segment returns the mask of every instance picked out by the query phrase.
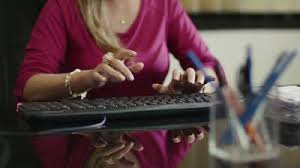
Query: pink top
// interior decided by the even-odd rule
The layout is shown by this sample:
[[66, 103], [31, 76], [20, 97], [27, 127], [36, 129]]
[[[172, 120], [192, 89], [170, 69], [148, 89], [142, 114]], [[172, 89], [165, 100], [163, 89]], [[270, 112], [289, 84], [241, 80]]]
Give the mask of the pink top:
[[[135, 76], [135, 81], [109, 85], [89, 92], [88, 97], [122, 96], [145, 95], [150, 95], [155, 94], [152, 88], [152, 83], [162, 83], [168, 71], [169, 67], [169, 59], [168, 55], [170, 51], [177, 57], [184, 69], [192, 65], [185, 56], [186, 52], [190, 49], [194, 50], [205, 65], [216, 69], [220, 79], [225, 79], [222, 69], [218, 69], [219, 65], [199, 35], [197, 30], [188, 17], [178, 0], [142, 0], [140, 11], [135, 21], [128, 31], [123, 34], [119, 34], [122, 44], [126, 47], [138, 53], [137, 60], [144, 62], [145, 66], [142, 72]], [[17, 82], [16, 94], [19, 101], [22, 101], [22, 93], [26, 82], [29, 78], [38, 73], [59, 73], [70, 72], [77, 68], [82, 69], [91, 69], [96, 67], [101, 61], [104, 53], [102, 49], [98, 47], [93, 39], [87, 30], [75, 0], [48, 0], [39, 17], [33, 30], [31, 39], [26, 49], [26, 56], [19, 75]], [[33, 139], [33, 146], [44, 168], [60, 168], [64, 167], [77, 168], [81, 167], [92, 149], [90, 141], [82, 137], [72, 135], [68, 136], [52, 136]], [[141, 142], [145, 148], [143, 152], [136, 153], [142, 168], [172, 168], [177, 166], [183, 158], [189, 146], [185, 141], [179, 144], [174, 144], [168, 140], [168, 131], [158, 131], [156, 132], [141, 132], [132, 134], [132, 136]]]

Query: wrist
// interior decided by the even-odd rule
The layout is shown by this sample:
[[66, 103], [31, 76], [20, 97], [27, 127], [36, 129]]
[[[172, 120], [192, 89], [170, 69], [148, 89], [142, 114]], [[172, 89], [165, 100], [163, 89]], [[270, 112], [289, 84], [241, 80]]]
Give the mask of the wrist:
[[74, 91], [79, 92], [81, 92], [92, 89], [94, 85], [93, 86], [92, 76], [91, 78], [92, 70], [85, 70], [83, 71], [82, 71], [73, 75], [72, 78], [72, 80], [71, 87], [74, 88]]
[[65, 80], [65, 86], [67, 90], [69, 95], [73, 97], [80, 97], [80, 95], [82, 99], [86, 97], [87, 92], [90, 88], [87, 81], [85, 75], [86, 77], [86, 71], [82, 71], [78, 69], [77, 69], [72, 72], [66, 75]]

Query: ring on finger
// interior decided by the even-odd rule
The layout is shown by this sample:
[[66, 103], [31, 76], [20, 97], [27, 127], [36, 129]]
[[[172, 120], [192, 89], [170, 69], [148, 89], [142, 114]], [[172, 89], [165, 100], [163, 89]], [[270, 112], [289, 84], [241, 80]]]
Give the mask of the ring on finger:
[[109, 65], [114, 58], [115, 60], [115, 57], [113, 53], [111, 52], [109, 52], [105, 54], [102, 59], [102, 63], [105, 64]]

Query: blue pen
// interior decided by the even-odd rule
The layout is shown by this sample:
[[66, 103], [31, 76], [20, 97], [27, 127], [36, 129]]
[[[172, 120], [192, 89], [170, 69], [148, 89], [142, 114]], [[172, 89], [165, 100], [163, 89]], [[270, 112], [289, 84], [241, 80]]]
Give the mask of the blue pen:
[[251, 75], [252, 67], [252, 51], [250, 47], [248, 47], [247, 50], [247, 55], [245, 64], [241, 66], [240, 71], [239, 69], [238, 87], [243, 96], [248, 100], [251, 96], [253, 94], [252, 85]]
[[187, 56], [191, 61], [196, 68], [197, 70], [201, 70], [203, 73], [205, 77], [204, 84], [206, 84], [210, 82], [215, 81], [215, 78], [212, 76], [208, 75], [208, 74], [205, 69], [205, 67], [202, 62], [198, 59], [197, 55], [192, 51], [188, 51]]
[[256, 110], [263, 101], [267, 96], [267, 95], [281, 75], [287, 67], [296, 56], [297, 55], [297, 51], [296, 50], [291, 53], [287, 55], [286, 54], [285, 52], [280, 56], [275, 66], [272, 70], [272, 71], [265, 81], [264, 85], [263, 86], [254, 98], [251, 99], [247, 105], [246, 109], [241, 118], [240, 118], [243, 125], [244, 125], [252, 119], [254, 115]]
[[[265, 81], [264, 85], [263, 86], [257, 95], [258, 96], [253, 97], [247, 104], [246, 109], [242, 116], [240, 118], [241, 123], [245, 126], [245, 125], [251, 121], [254, 116], [257, 109], [266, 97], [269, 92], [276, 82], [292, 60], [294, 59], [297, 54], [296, 50], [291, 53], [287, 55], [284, 51], [279, 58], [277, 60], [275, 65], [270, 74]], [[226, 131], [224, 136], [222, 140], [225, 144], [232, 143], [233, 139], [232, 134], [230, 130], [229, 130], [227, 131]]]
[[[196, 68], [198, 70], [202, 70], [204, 74], [205, 77], [209, 76], [208, 75], [203, 64], [199, 58], [198, 60], [198, 58], [194, 52], [193, 51], [189, 51], [187, 54], [187, 56], [191, 61]], [[219, 100], [223, 102], [223, 104], [226, 104], [226, 101], [221, 89], [218, 87], [213, 84], [215, 83], [212, 83], [212, 88], [213, 86], [216, 90], [216, 94], [219, 99]], [[232, 137], [230, 130], [229, 132], [229, 136]], [[228, 134], [227, 135], [228, 137]]]
[[245, 77], [246, 77], [245, 79], [247, 84], [246, 88], [247, 86], [247, 91], [249, 95], [252, 95], [253, 94], [252, 81], [252, 48], [249, 46], [247, 49], [247, 53], [246, 66]]

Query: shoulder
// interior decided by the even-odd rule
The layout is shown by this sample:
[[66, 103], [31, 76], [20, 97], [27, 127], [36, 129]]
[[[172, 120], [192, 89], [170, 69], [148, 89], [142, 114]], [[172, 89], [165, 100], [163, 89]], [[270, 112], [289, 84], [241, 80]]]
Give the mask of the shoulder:
[[43, 10], [42, 12], [46, 10], [49, 12], [49, 11], [57, 13], [62, 13], [64, 14], [69, 13], [74, 11], [74, 10], [77, 6], [77, 0], [47, 0], [45, 4], [44, 5]]
[[77, 0], [47, 0], [46, 4], [45, 4], [43, 9], [41, 13], [41, 15], [48, 17], [54, 17], [57, 19], [62, 21], [68, 27], [77, 19], [79, 15], [78, 14], [80, 11], [77, 4]]
[[166, 16], [169, 16], [176, 15], [176, 13], [182, 13], [184, 10], [182, 4], [180, 0], [143, 0], [145, 4], [146, 8], [149, 12], [150, 9], [150, 13], [153, 12], [158, 12]]
[[57, 3], [58, 5], [59, 6], [63, 8], [70, 7], [77, 3], [77, 0], [47, 0], [50, 1], [54, 1], [51, 3]]
[[53, 6], [57, 6], [61, 12], [67, 14], [65, 13], [70, 13], [74, 12], [75, 8], [76, 10], [77, 4], [77, 0], [48, 0], [48, 3], [52, 4]]
[[45, 3], [41, 12], [41, 14], [45, 14], [54, 15], [66, 13], [70, 12], [75, 5], [76, 0], [47, 0]]

